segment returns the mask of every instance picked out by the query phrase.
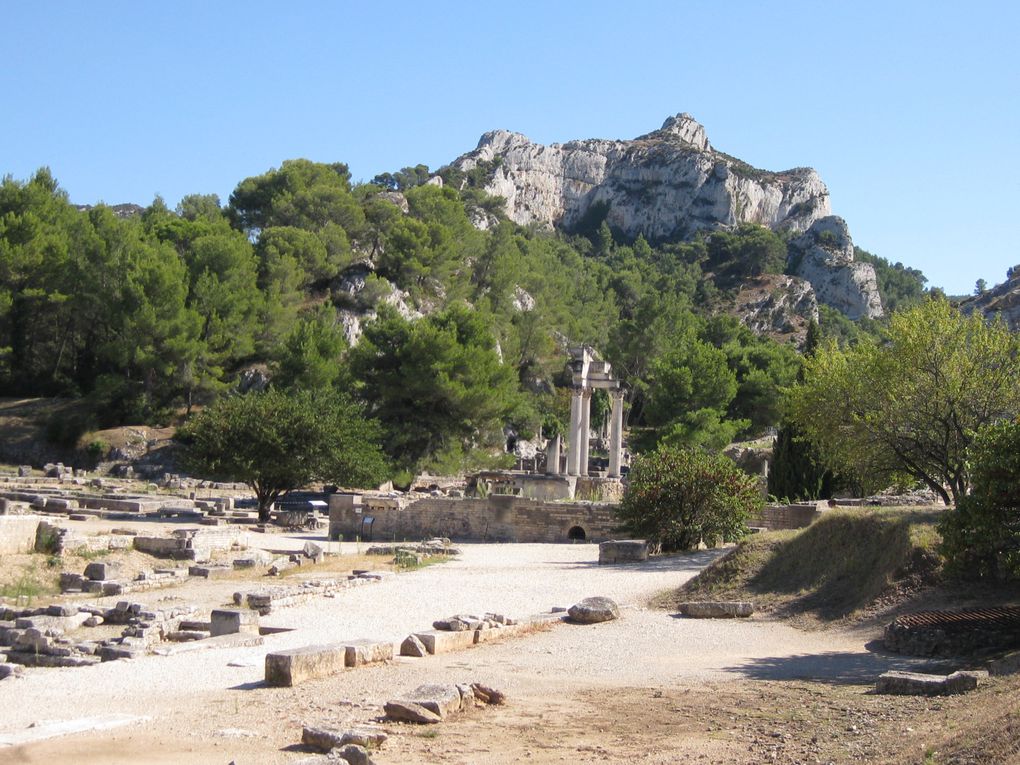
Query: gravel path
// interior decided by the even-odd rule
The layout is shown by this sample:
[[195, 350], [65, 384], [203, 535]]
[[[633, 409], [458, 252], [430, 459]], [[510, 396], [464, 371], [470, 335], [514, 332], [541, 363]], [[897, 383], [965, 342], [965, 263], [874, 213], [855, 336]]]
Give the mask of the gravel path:
[[[826, 676], [836, 680], [859, 680], [906, 663], [866, 652], [864, 635], [834, 632], [801, 632], [775, 622], [678, 619], [667, 613], [642, 608], [647, 596], [690, 579], [717, 554], [711, 551], [658, 559], [645, 564], [597, 566], [597, 545], [508, 545], [470, 544], [458, 559], [273, 613], [262, 619], [263, 625], [293, 630], [267, 635], [262, 647], [207, 650], [64, 670], [29, 670], [25, 678], [4, 682], [0, 699], [0, 733], [16, 731], [36, 721], [118, 713], [152, 715], [149, 732], [202, 735], [218, 727], [243, 726], [247, 719], [241, 708], [274, 709], [280, 726], [291, 726], [316, 714], [316, 699], [328, 699], [335, 716], [337, 698], [353, 704], [351, 715], [424, 682], [481, 680], [523, 697], [601, 686], [659, 686], [703, 680]], [[413, 631], [430, 628], [432, 620], [461, 612], [496, 611], [517, 617], [569, 605], [591, 594], [613, 597], [624, 609], [620, 621], [585, 627], [562, 624], [540, 633], [428, 659], [400, 659], [389, 665], [359, 669], [310, 684], [307, 691], [262, 688], [264, 654], [286, 648], [359, 638], [398, 641]], [[171, 590], [136, 598], [156, 606]], [[294, 715], [279, 715], [281, 701], [294, 707]]]

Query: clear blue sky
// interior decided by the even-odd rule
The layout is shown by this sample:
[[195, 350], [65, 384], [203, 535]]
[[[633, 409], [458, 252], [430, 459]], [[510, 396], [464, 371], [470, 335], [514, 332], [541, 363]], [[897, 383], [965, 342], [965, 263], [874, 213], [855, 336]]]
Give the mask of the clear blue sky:
[[950, 293], [969, 293], [978, 277], [996, 284], [1020, 258], [1016, 225], [1020, 218], [1020, 3], [987, 1], [781, 2], [706, 0], [475, 3], [471, 2], [102, 2], [6, 2], [2, 26], [0, 172], [21, 179], [48, 165], [75, 203], [148, 203], [159, 193], [172, 206], [187, 193], [218, 193], [224, 202], [238, 181], [296, 157], [349, 163], [355, 180], [420, 162], [436, 168], [475, 146], [484, 130], [507, 127], [544, 143], [589, 137], [630, 138], [657, 128], [667, 115], [687, 110], [703, 123], [714, 146], [760, 167], [776, 170], [805, 165], [815, 167], [830, 188], [834, 212], [846, 218], [858, 246], [920, 269]]

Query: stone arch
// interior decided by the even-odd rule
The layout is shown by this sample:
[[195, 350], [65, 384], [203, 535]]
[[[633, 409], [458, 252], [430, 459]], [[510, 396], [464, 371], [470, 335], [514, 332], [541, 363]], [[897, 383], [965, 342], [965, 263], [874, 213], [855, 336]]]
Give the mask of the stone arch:
[[585, 529], [579, 525], [575, 525], [570, 528], [567, 533], [569, 541], [586, 541], [587, 537]]

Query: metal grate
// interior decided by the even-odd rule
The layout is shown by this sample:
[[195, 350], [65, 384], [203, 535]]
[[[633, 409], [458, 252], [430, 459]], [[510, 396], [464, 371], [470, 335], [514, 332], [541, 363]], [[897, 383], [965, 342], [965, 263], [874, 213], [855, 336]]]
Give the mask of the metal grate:
[[897, 618], [894, 623], [903, 627], [937, 627], [955, 629], [999, 629], [1014, 627], [1020, 630], [1020, 607], [998, 607], [992, 608], [952, 611], [923, 611], [905, 615]]

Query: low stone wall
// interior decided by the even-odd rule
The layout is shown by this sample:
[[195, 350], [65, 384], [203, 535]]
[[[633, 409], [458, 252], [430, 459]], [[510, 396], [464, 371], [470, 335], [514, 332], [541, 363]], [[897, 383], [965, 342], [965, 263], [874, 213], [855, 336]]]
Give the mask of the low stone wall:
[[0, 554], [15, 554], [32, 552], [35, 548], [37, 531], [42, 519], [35, 515], [0, 515]]
[[748, 522], [748, 526], [767, 530], [784, 530], [799, 529], [808, 526], [820, 517], [828, 508], [828, 503], [824, 501], [779, 505], [767, 505], [758, 513], [752, 515]]
[[60, 554], [66, 551], [84, 551], [93, 552], [105, 550], [124, 549], [132, 547], [133, 543], [133, 536], [116, 534], [104, 535], [87, 535], [77, 530], [49, 522], [44, 520], [39, 526], [36, 538], [36, 551], [54, 554]]
[[[330, 500], [330, 538], [367, 538], [370, 527], [372, 539], [382, 541], [443, 537], [461, 540], [526, 542], [605, 541], [618, 533], [618, 523], [613, 511], [614, 505], [585, 502], [547, 502], [506, 495], [494, 495], [483, 499], [423, 498], [401, 507], [398, 502], [386, 507], [373, 503], [372, 509], [352, 500], [351, 495], [331, 495]], [[365, 521], [366, 517], [374, 519], [370, 526]]]
[[235, 546], [247, 546], [247, 534], [232, 526], [196, 529], [181, 529], [173, 531], [169, 537], [152, 537], [134, 536], [133, 541], [134, 549], [159, 557], [166, 557], [177, 560], [193, 560], [197, 562], [209, 561], [213, 550], [228, 550]]

